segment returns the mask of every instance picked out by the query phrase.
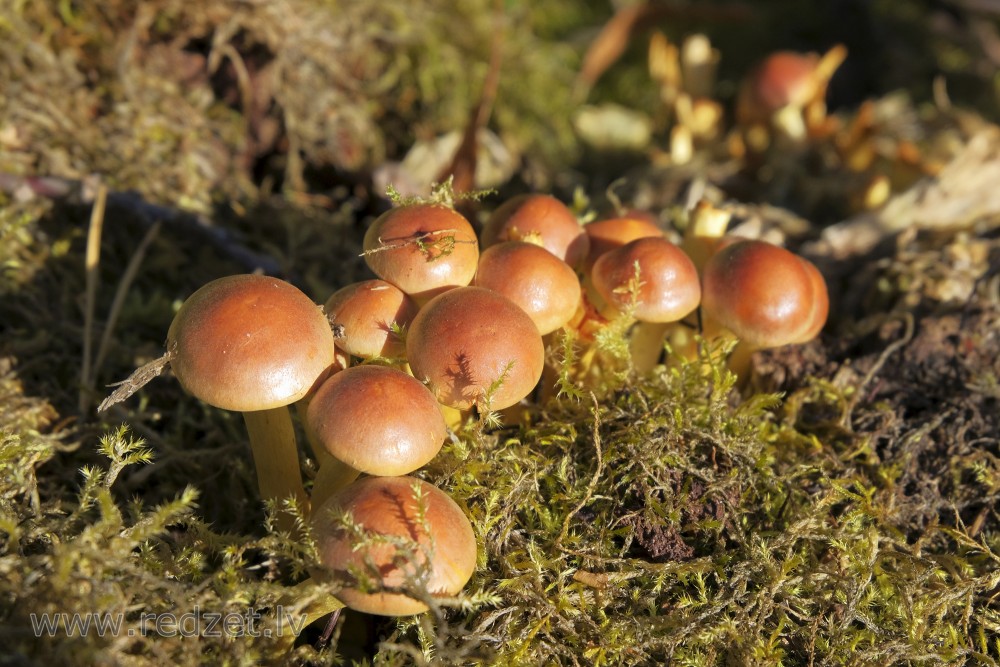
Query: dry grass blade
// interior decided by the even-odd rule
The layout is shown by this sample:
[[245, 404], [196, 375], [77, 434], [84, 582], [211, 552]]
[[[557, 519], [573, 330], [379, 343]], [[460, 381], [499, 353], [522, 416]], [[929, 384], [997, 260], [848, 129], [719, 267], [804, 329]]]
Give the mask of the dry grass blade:
[[106, 357], [111, 338], [124, 304], [125, 299], [145, 256], [149, 246], [157, 236], [162, 226], [162, 222], [156, 222], [146, 233], [135, 250], [117, 287], [101, 339], [92, 372], [95, 377], [99, 372]]
[[85, 279], [86, 283], [83, 340], [83, 354], [81, 374], [81, 385], [78, 406], [80, 413], [85, 413], [89, 407], [90, 396], [93, 380], [92, 362], [93, 328], [94, 313], [99, 274], [100, 250], [107, 196], [107, 188], [102, 184], [99, 188], [92, 210], [88, 232], [85, 260]]

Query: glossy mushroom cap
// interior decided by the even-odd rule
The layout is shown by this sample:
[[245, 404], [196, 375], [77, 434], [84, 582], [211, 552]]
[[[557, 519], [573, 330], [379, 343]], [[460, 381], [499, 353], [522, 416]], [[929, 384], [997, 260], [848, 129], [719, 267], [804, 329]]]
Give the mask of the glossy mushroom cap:
[[634, 306], [633, 315], [638, 320], [646, 322], [674, 322], [684, 318], [698, 306], [701, 296], [699, 277], [694, 264], [682, 250], [661, 236], [637, 239], [605, 254], [598, 258], [591, 272], [592, 285], [603, 301], [620, 313]]
[[473, 284], [495, 291], [511, 300], [529, 315], [543, 336], [564, 326], [576, 313], [581, 301], [581, 287], [575, 272], [568, 264], [543, 248], [531, 243], [508, 241], [491, 246], [481, 253], [479, 268]]
[[574, 268], [588, 255], [589, 240], [576, 218], [566, 205], [550, 195], [538, 194], [524, 194], [509, 199], [496, 209], [484, 227], [482, 233], [482, 245], [486, 248], [500, 242], [536, 239], [541, 246]]
[[385, 366], [364, 365], [348, 368], [328, 378], [319, 388], [309, 404], [306, 416], [310, 429], [329, 454], [356, 470], [373, 475], [403, 475], [422, 467], [439, 452], [447, 435], [447, 428], [438, 404], [428, 389], [405, 372]]
[[663, 238], [663, 231], [647, 217], [619, 217], [591, 222], [583, 228], [590, 240], [590, 251], [584, 265], [588, 272], [598, 258], [602, 255], [637, 239], [651, 237]]
[[793, 343], [805, 343], [818, 336], [827, 321], [829, 310], [829, 297], [825, 279], [813, 263], [801, 257], [799, 259], [810, 276], [812, 285], [813, 305], [810, 318], [811, 323]]
[[[402, 593], [379, 591], [386, 588], [406, 588], [416, 582], [434, 596], [453, 596], [460, 592], [475, 571], [477, 552], [475, 535], [468, 519], [456, 503], [442, 491], [427, 483], [410, 477], [372, 477], [357, 481], [329, 499], [314, 515], [313, 526], [320, 562], [324, 569], [312, 575], [319, 581], [333, 581], [345, 585], [335, 594], [347, 607], [366, 613], [395, 616], [417, 614], [428, 610], [426, 604]], [[357, 547], [355, 534], [333, 519], [344, 514], [363, 531], [367, 540]]]
[[336, 341], [337, 347], [352, 355], [365, 358], [380, 357], [396, 358], [405, 355], [405, 347], [401, 339], [391, 331], [393, 324], [403, 327], [408, 326], [417, 311], [417, 306], [402, 290], [384, 280], [374, 279], [351, 284], [337, 291], [327, 300], [325, 307], [329, 320], [343, 334]]
[[171, 355], [171, 368], [185, 390], [209, 404], [224, 409], [245, 412], [264, 410], [287, 405], [304, 397], [325, 377], [334, 360], [333, 333], [321, 309], [293, 285], [275, 278], [256, 275], [236, 275], [218, 279], [203, 286], [188, 298], [177, 313], [168, 331], [167, 347]]
[[420, 303], [441, 292], [454, 287], [469, 285], [476, 271], [479, 254], [478, 241], [471, 225], [461, 214], [445, 206], [434, 204], [410, 204], [391, 209], [376, 219], [365, 235], [363, 244], [366, 264], [378, 277], [395, 285]]
[[706, 316], [715, 320], [756, 349], [765, 349], [803, 341], [821, 329], [828, 309], [826, 287], [818, 271], [805, 260], [783, 248], [759, 240], [744, 240], [723, 247], [707, 261], [703, 274], [703, 309]]
[[418, 312], [407, 335], [407, 357], [415, 377], [426, 383], [439, 402], [458, 409], [468, 409], [489, 399], [489, 408], [498, 410], [511, 406], [530, 393], [540, 378], [544, 364], [544, 347], [540, 333], [530, 317], [519, 307], [504, 296], [483, 287], [465, 287], [455, 289], [435, 297]]

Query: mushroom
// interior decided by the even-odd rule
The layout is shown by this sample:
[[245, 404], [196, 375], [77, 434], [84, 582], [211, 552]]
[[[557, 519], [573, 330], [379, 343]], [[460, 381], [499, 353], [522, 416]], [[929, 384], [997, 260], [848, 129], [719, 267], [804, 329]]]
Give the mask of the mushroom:
[[499, 410], [513, 405], [530, 393], [541, 376], [544, 358], [544, 345], [536, 325], [522, 309], [504, 296], [486, 288], [470, 286], [457, 288], [435, 297], [420, 310], [412, 322], [406, 341], [407, 355], [414, 377], [425, 382], [439, 402], [460, 410], [469, 410], [475, 405], [487, 410]]
[[523, 194], [509, 199], [494, 211], [482, 230], [481, 238], [483, 247], [487, 248], [503, 241], [529, 241], [541, 246], [572, 267], [577, 267], [589, 252], [589, 239], [575, 216], [567, 206], [553, 196], [542, 194]]
[[759, 151], [767, 146], [766, 126], [773, 126], [781, 135], [794, 141], [803, 141], [810, 129], [816, 129], [826, 118], [824, 98], [829, 80], [846, 57], [846, 49], [838, 44], [820, 58], [815, 54], [804, 54], [787, 51], [774, 52], [758, 65], [744, 81], [737, 96], [736, 121], [746, 129], [750, 147]]
[[576, 274], [568, 264], [543, 248], [531, 243], [516, 241], [508, 241], [491, 246], [481, 253], [479, 268], [474, 281], [474, 285], [490, 289], [508, 298], [529, 315], [543, 336], [554, 332], [572, 319], [580, 304], [581, 288]]
[[316, 506], [351, 481], [360, 471], [371, 475], [390, 476], [407, 474], [425, 465], [439, 452], [447, 435], [447, 428], [437, 402], [431, 392], [417, 380], [401, 370], [379, 365], [362, 365], [349, 368], [330, 377], [319, 387], [309, 404], [306, 414], [308, 427], [316, 441], [335, 461], [322, 461], [313, 489], [313, 502]]
[[816, 336], [825, 324], [829, 306], [826, 284], [818, 270], [807, 260], [781, 247], [760, 240], [739, 240], [723, 246], [706, 262], [703, 274], [703, 311], [708, 332], [714, 327], [722, 327], [740, 339], [742, 349], [735, 353], [730, 365], [739, 376], [746, 372], [751, 352], [758, 350], [805, 342]]
[[394, 359], [404, 356], [406, 347], [397, 332], [408, 326], [418, 309], [413, 300], [397, 287], [383, 280], [374, 279], [354, 283], [338, 290], [326, 301], [325, 309], [334, 328], [341, 333], [336, 342], [337, 347], [352, 355], [368, 359], [379, 357]]
[[[171, 324], [167, 337], [167, 355], [171, 369], [185, 390], [214, 407], [242, 412], [245, 419], [262, 498], [270, 502], [292, 497], [308, 512], [308, 499], [303, 488], [294, 431], [287, 406], [305, 397], [327, 376], [334, 361], [333, 333], [319, 306], [291, 284], [269, 276], [237, 275], [217, 279], [200, 288], [185, 301]], [[290, 529], [292, 518], [281, 516], [278, 525]]]
[[609, 319], [617, 313], [626, 313], [639, 322], [633, 337], [631, 347], [633, 366], [642, 373], [654, 366], [662, 350], [662, 342], [667, 324], [681, 320], [696, 309], [702, 296], [697, 270], [688, 256], [677, 246], [661, 236], [637, 239], [599, 257], [593, 267], [589, 281], [595, 293], [593, 300]]
[[664, 237], [663, 232], [656, 224], [646, 217], [637, 215], [626, 217], [617, 217], [592, 222], [585, 225], [584, 229], [590, 241], [590, 250], [584, 265], [585, 274], [588, 274], [596, 261], [600, 256], [608, 252], [640, 238], [653, 237]]
[[438, 488], [412, 477], [370, 477], [357, 481], [330, 498], [314, 515], [312, 523], [320, 564], [311, 575], [319, 582], [340, 584], [336, 596], [349, 608], [366, 613], [398, 616], [427, 612], [429, 600], [422, 596], [453, 596], [460, 592], [474, 572], [477, 558], [476, 538], [469, 520], [455, 501]]
[[377, 218], [365, 234], [363, 243], [365, 260], [371, 270], [380, 278], [396, 286], [421, 304], [440, 292], [470, 283], [476, 271], [479, 255], [478, 242], [472, 226], [461, 214], [443, 204], [405, 204], [388, 211]]

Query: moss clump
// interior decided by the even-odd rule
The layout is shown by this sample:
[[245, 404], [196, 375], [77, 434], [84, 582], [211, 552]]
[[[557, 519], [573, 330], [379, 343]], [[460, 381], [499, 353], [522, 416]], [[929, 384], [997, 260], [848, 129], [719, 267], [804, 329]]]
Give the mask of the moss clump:
[[387, 159], [399, 159], [416, 139], [428, 140], [464, 125], [481, 92], [493, 34], [502, 33], [503, 70], [519, 74], [502, 78], [494, 116], [499, 134], [515, 154], [528, 149], [554, 162], [571, 151], [569, 119], [572, 50], [536, 37], [531, 12], [521, 7], [498, 13], [490, 1], [342, 3], [292, 0], [259, 4], [222, 0], [193, 4], [174, 0], [159, 0], [141, 6], [121, 1], [75, 6], [60, 2], [14, 3], [0, 10], [0, 75], [7, 84], [0, 108], [7, 134], [0, 171], [78, 178], [101, 174], [118, 190], [138, 189], [154, 201], [178, 203], [187, 208], [209, 211], [220, 192], [229, 200], [249, 199], [279, 183], [294, 191], [305, 191], [313, 176], [333, 170], [364, 176]]

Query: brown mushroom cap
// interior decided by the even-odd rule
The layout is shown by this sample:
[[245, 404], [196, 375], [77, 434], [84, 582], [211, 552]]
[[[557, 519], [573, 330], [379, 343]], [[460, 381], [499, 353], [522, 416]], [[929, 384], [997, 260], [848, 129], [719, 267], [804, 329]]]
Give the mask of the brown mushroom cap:
[[469, 285], [476, 271], [479, 255], [478, 242], [472, 226], [461, 214], [446, 206], [434, 204], [410, 204], [391, 209], [377, 218], [365, 234], [363, 245], [366, 263], [377, 276], [393, 284], [420, 302], [442, 291], [458, 286]]
[[575, 314], [580, 304], [581, 287], [575, 272], [569, 265], [545, 249], [531, 243], [508, 241], [489, 247], [481, 254], [479, 268], [473, 284], [498, 292], [512, 301], [530, 316], [541, 334], [545, 335], [565, 325]]
[[[367, 581], [372, 589], [405, 587], [419, 577], [426, 566], [426, 579], [420, 582], [432, 596], [453, 596], [460, 592], [475, 571], [477, 552], [475, 534], [468, 519], [456, 503], [441, 490], [427, 483], [411, 477], [372, 477], [357, 481], [329, 499], [314, 515], [313, 526], [320, 561], [325, 569], [312, 575], [319, 581], [336, 581], [345, 585], [335, 595], [349, 607], [365, 613], [385, 615], [407, 615], [421, 613], [428, 609], [424, 603], [402, 593], [388, 592], [364, 592], [358, 583]], [[350, 515], [352, 523], [363, 529], [369, 539], [358, 549], [354, 533], [332, 519], [343, 514]]]
[[447, 435], [447, 429], [438, 404], [428, 389], [405, 372], [385, 366], [363, 365], [346, 369], [328, 378], [318, 389], [309, 404], [307, 418], [310, 429], [329, 454], [356, 470], [373, 475], [401, 475], [417, 470], [437, 455]]
[[800, 341], [816, 324], [820, 307], [816, 305], [826, 294], [825, 284], [820, 295], [816, 278], [801, 258], [785, 249], [760, 240], [744, 240], [723, 247], [707, 261], [703, 274], [703, 308], [705, 313], [756, 349], [775, 347]]
[[185, 390], [207, 403], [220, 408], [244, 412], [264, 410], [287, 405], [304, 397], [325, 377], [334, 359], [333, 334], [321, 308], [293, 285], [275, 278], [256, 275], [237, 275], [217, 279], [200, 288], [185, 301], [170, 326], [167, 339], [171, 368]]
[[818, 335], [827, 321], [829, 310], [829, 297], [825, 280], [820, 272], [812, 262], [800, 257], [800, 259], [810, 276], [813, 296], [812, 300], [813, 306], [810, 318], [811, 323], [793, 343], [804, 343], [810, 341]]
[[794, 113], [812, 108], [807, 114], [807, 119], [814, 123], [825, 115], [825, 107], [820, 109], [830, 79], [846, 57], [847, 52], [843, 45], [835, 45], [822, 56], [784, 51], [773, 53], [758, 65], [742, 83], [736, 102], [736, 118], [738, 123], [745, 126], [749, 125], [773, 123], [786, 131], [794, 129], [798, 126], [787, 117], [786, 111]]
[[590, 241], [590, 250], [585, 265], [588, 271], [600, 256], [637, 239], [651, 237], [663, 237], [663, 232], [658, 226], [648, 219], [640, 217], [617, 217], [593, 222], [586, 224], [584, 229]]
[[593, 286], [604, 301], [619, 311], [625, 311], [634, 304], [633, 316], [638, 320], [648, 322], [673, 322], [682, 319], [698, 306], [702, 294], [698, 274], [693, 263], [681, 249], [661, 236], [637, 239], [599, 257], [594, 265], [591, 275]]
[[489, 408], [499, 410], [514, 404], [530, 393], [541, 376], [544, 363], [544, 346], [537, 327], [523, 310], [504, 296], [483, 287], [463, 287], [446, 292], [429, 301], [414, 318], [407, 336], [407, 356], [415, 377], [426, 382], [439, 402], [458, 409], [468, 409], [486, 399], [491, 386], [503, 379], [502, 383], [489, 397]]
[[370, 358], [378, 356], [396, 358], [404, 355], [405, 347], [401, 339], [394, 334], [391, 327], [393, 323], [402, 327], [408, 326], [417, 311], [417, 305], [399, 288], [383, 280], [375, 279], [351, 284], [337, 291], [326, 301], [325, 308], [333, 327], [342, 327], [342, 336], [336, 340], [336, 345], [348, 353], [359, 357]]
[[522, 194], [509, 199], [496, 209], [484, 227], [481, 235], [483, 247], [487, 248], [499, 242], [524, 240], [531, 236], [536, 236], [544, 248], [574, 268], [588, 255], [589, 239], [577, 219], [566, 205], [554, 197], [543, 194]]
[[740, 93], [737, 116], [750, 116], [750, 120], [767, 120], [771, 114], [789, 105], [803, 106], [817, 93], [817, 87], [813, 77], [819, 58], [814, 54], [804, 54], [786, 51], [772, 53], [757, 66], [747, 79]]

